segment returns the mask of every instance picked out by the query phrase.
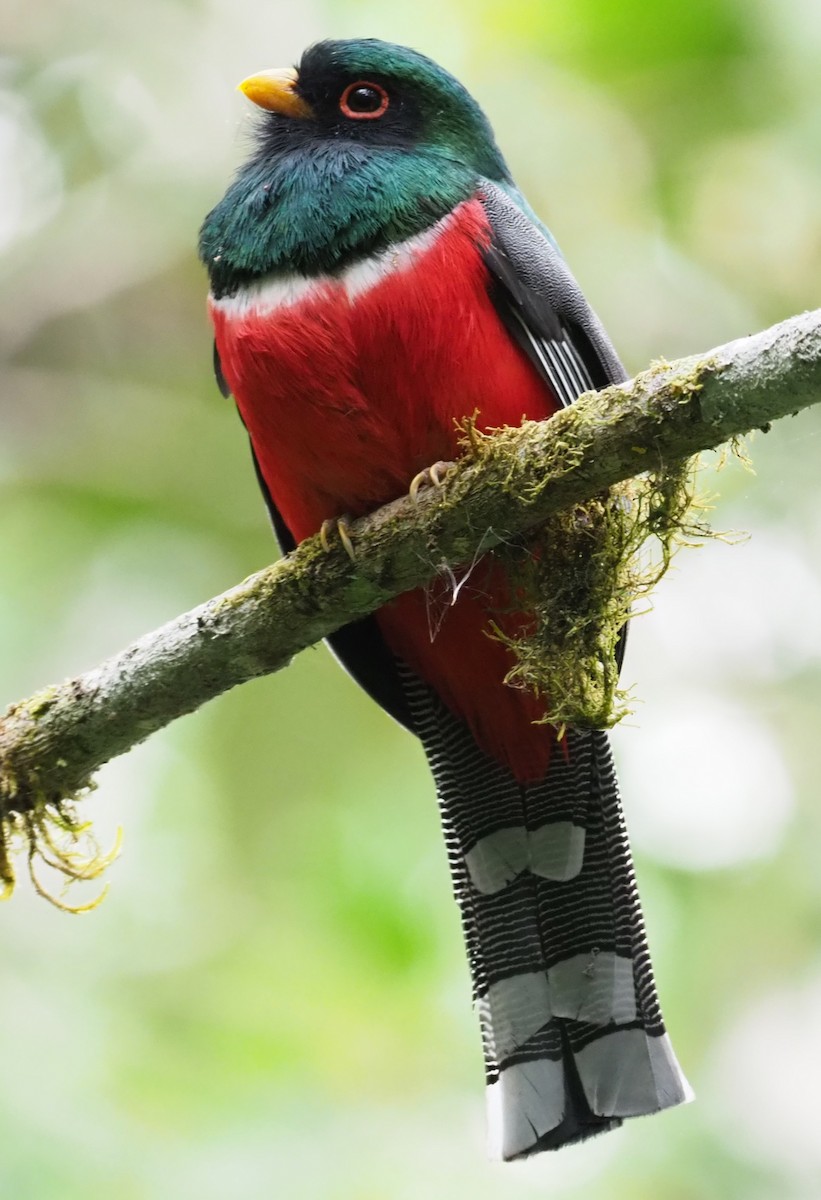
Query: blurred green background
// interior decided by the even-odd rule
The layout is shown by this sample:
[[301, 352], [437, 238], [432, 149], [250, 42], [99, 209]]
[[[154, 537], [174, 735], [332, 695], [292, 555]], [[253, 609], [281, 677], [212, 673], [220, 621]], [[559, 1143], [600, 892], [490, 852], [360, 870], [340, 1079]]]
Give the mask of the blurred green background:
[[[756, 477], [733, 465], [715, 479], [717, 527], [749, 530], [750, 541], [684, 552], [659, 592], [654, 613], [635, 622], [627, 669], [640, 705], [615, 738], [662, 998], [673, 1039], [699, 1101], [581, 1147], [509, 1167], [486, 1162], [479, 1036], [429, 777], [417, 746], [356, 690], [320, 647], [288, 670], [225, 696], [107, 768], [87, 805], [104, 843], [120, 823], [127, 837], [108, 901], [91, 916], [70, 918], [37, 899], [26, 881], [0, 913], [0, 1195], [5, 1200], [198, 1200], [583, 1197], [587, 1200], [816, 1200], [821, 1193], [821, 812], [816, 755], [821, 704], [821, 514], [816, 500], [821, 413], [806, 412], [753, 443]], [[84, 668], [270, 561], [274, 553], [239, 421], [212, 384], [203, 274], [193, 253], [199, 223], [247, 149], [250, 112], [233, 85], [254, 69], [293, 62], [306, 44], [323, 36], [373, 35], [414, 44], [459, 74], [488, 110], [517, 179], [550, 226], [632, 371], [656, 357], [701, 350], [818, 304], [821, 273], [821, 8], [816, 0], [415, 0], [301, 0], [149, 0], [126, 6], [95, 0], [6, 0], [0, 19], [0, 330], [4, 351], [0, 397], [0, 690], [8, 701]]]

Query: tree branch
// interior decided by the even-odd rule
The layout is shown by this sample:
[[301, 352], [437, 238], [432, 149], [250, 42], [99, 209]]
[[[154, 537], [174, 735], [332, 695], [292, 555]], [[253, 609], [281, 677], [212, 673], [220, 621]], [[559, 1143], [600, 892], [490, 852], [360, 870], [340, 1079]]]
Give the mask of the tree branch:
[[532, 423], [475, 441], [448, 477], [443, 496], [424, 491], [416, 504], [406, 496], [352, 525], [357, 557], [352, 563], [339, 544], [326, 554], [314, 537], [279, 562], [143, 638], [93, 670], [11, 706], [0, 722], [0, 819], [6, 820], [74, 798], [90, 785], [95, 769], [177, 718], [243, 681], [281, 669], [296, 653], [352, 620], [365, 616], [401, 592], [426, 584], [443, 566], [469, 563], [474, 556], [627, 478], [702, 451], [821, 400], [821, 313], [819, 309], [698, 357], [654, 365], [631, 382], [588, 395], [547, 422]]

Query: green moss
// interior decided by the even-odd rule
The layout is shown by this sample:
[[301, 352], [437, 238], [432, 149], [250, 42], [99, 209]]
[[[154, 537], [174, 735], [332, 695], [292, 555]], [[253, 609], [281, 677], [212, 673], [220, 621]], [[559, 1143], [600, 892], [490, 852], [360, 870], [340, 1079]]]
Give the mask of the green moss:
[[[0, 722], [3, 741], [14, 750], [0, 751], [0, 899], [8, 899], [13, 894], [17, 878], [15, 858], [24, 857], [35, 890], [61, 910], [73, 912], [84, 912], [96, 907], [106, 895], [107, 888], [88, 904], [70, 905], [63, 898], [65, 888], [76, 881], [97, 880], [118, 854], [120, 847], [119, 832], [114, 847], [107, 853], [101, 852], [93, 837], [89, 823], [80, 821], [75, 810], [77, 801], [93, 787], [90, 780], [70, 795], [56, 792], [45, 787], [38, 773], [26, 765], [27, 756], [33, 753], [31, 743], [38, 735], [38, 723], [63, 697], [63, 689], [55, 686], [45, 689], [30, 699], [10, 708]], [[65, 884], [62, 896], [55, 896], [39, 881], [38, 870], [41, 865], [58, 872]]]
[[[510, 685], [535, 691], [546, 703], [546, 721], [561, 729], [566, 726], [608, 728], [629, 713], [628, 695], [619, 687], [618, 652], [627, 620], [646, 609], [649, 594], [667, 570], [678, 547], [714, 534], [699, 518], [706, 505], [695, 497], [696, 458], [680, 460], [621, 484], [587, 502], [555, 515], [538, 529], [496, 549], [511, 581], [511, 614], [501, 614], [489, 631], [511, 648], [517, 661], [506, 679]], [[478, 431], [474, 417], [460, 424], [466, 457], [499, 468], [499, 488], [531, 503], [594, 454], [597, 425], [624, 404], [625, 389], [615, 384], [551, 419], [551, 438], [540, 477], [523, 493], [517, 446], [520, 430]], [[694, 361], [690, 370], [671, 379], [667, 362], [654, 363], [643, 375], [646, 396], [659, 399], [658, 420], [665, 423], [671, 405], [688, 405], [718, 367], [713, 357]], [[638, 465], [650, 447], [634, 445]]]
[[[507, 678], [509, 685], [533, 690], [546, 701], [546, 721], [561, 729], [566, 726], [608, 728], [629, 714], [628, 695], [619, 687], [617, 653], [625, 624], [664, 575], [678, 546], [710, 535], [709, 529], [697, 520], [700, 506], [694, 490], [695, 460], [687, 460], [620, 485], [574, 509], [557, 514], [527, 538], [497, 550], [513, 582], [517, 609], [533, 616], [519, 637], [504, 633], [496, 624], [492, 633], [512, 648], [517, 661]], [[650, 543], [655, 542], [655, 554], [648, 553]]]
[[32, 719], [37, 720], [51, 709], [58, 700], [61, 694], [60, 690], [55, 684], [44, 689], [25, 702], [24, 707], [26, 712]]
[[685, 372], [677, 363], [675, 376], [669, 375], [670, 363], [664, 358], [655, 359], [643, 373], [641, 378], [649, 382], [656, 378], [662, 379], [666, 394], [672, 399], [686, 402], [701, 391], [708, 377], [714, 374], [721, 368], [717, 359], [713, 356], [692, 359], [689, 371]]
[[[63, 897], [68, 887], [77, 881], [97, 881], [119, 854], [122, 838], [119, 830], [113, 846], [108, 852], [103, 853], [94, 839], [89, 822], [81, 822], [76, 815], [73, 802], [65, 800], [49, 804], [42, 800], [30, 810], [22, 813], [6, 811], [0, 821], [0, 900], [10, 899], [16, 885], [15, 856], [24, 856], [32, 883], [38, 894], [63, 911], [78, 913], [90, 911], [100, 904], [108, 893], [108, 884], [89, 902], [77, 905], [67, 903]], [[63, 879], [63, 890], [59, 897], [43, 886], [38, 874], [38, 866], [44, 866], [58, 873]]]

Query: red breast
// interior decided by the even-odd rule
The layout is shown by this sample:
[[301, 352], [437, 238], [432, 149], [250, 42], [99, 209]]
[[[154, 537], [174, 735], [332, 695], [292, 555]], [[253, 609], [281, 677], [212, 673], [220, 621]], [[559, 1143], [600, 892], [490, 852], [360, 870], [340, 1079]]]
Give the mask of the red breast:
[[[491, 235], [479, 200], [465, 202], [431, 231], [331, 278], [279, 280], [210, 304], [222, 370], [236, 400], [273, 500], [297, 541], [317, 532], [324, 518], [365, 513], [405, 492], [412, 477], [426, 465], [458, 454], [456, 420], [477, 410], [480, 429], [548, 417], [558, 408], [555, 399], [505, 331], [491, 302], [481, 248]], [[552, 741], [544, 726], [532, 725], [544, 711], [535, 698], [501, 683], [513, 660], [503, 646], [487, 636], [490, 612], [503, 628], [515, 619], [492, 610], [509, 607], [505, 580], [490, 557], [479, 564], [453, 604], [440, 585], [400, 597], [377, 614], [388, 644], [468, 722], [481, 746], [524, 780], [544, 775]]]

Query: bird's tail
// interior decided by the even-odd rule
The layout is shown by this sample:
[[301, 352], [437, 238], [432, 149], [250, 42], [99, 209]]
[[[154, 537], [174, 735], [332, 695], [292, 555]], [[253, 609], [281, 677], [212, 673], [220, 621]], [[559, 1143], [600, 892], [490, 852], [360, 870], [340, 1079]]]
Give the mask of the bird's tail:
[[692, 1094], [667, 1037], [659, 1007], [608, 738], [604, 731], [572, 731], [556, 746], [544, 781], [521, 786], [506, 768], [485, 756], [466, 729], [422, 682], [412, 677], [405, 682], [411, 711], [435, 776], [456, 899], [460, 906], [476, 1001], [481, 1021], [488, 1086], [491, 1143], [494, 1154], [509, 1160], [577, 1141], [620, 1125], [624, 1118], [652, 1113], [688, 1100]]

